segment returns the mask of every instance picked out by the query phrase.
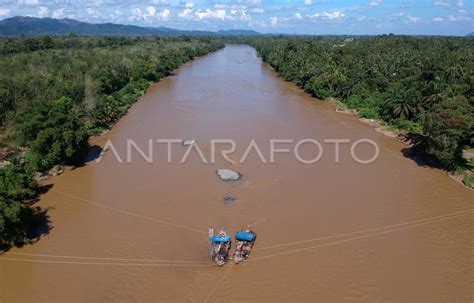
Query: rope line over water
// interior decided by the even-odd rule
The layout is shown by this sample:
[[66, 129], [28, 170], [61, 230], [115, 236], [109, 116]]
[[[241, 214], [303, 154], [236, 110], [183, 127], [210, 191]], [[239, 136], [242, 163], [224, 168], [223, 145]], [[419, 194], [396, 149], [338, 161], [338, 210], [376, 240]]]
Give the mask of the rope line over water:
[[89, 265], [101, 265], [126, 266], [149, 267], [215, 267], [211, 264], [162, 264], [138, 263], [119, 263], [113, 262], [109, 263], [105, 262], [86, 262], [66, 261], [48, 260], [30, 259], [10, 258], [6, 258], [0, 257], [0, 261], [12, 261], [23, 262], [38, 263], [61, 264]]
[[91, 204], [96, 206], [113, 211], [126, 215], [138, 218], [157, 223], [174, 227], [207, 235], [207, 232], [205, 231], [194, 228], [165, 221], [138, 214], [117, 208], [112, 207], [107, 205], [90, 200], [83, 198], [70, 194], [56, 190], [52, 189], [51, 191], [59, 194], [73, 199]]
[[49, 258], [66, 259], [89, 260], [119, 261], [138, 262], [163, 263], [188, 263], [203, 264], [207, 264], [210, 262], [203, 261], [181, 260], [171, 260], [149, 259], [123, 258], [101, 257], [91, 257], [81, 256], [61, 255], [41, 254], [25, 253], [21, 253], [5, 252], [6, 255], [24, 256], [33, 257], [42, 257]]
[[255, 221], [254, 222], [247, 225], [247, 227], [251, 227], [256, 225], [262, 223], [266, 222], [267, 220], [266, 218], [262, 218], [262, 219]]
[[473, 210], [469, 210], [471, 211], [460, 214], [454, 215], [453, 214], [449, 215], [433, 220], [408, 226], [401, 227], [372, 234], [351, 238], [323, 244], [308, 247], [300, 249], [292, 250], [284, 252], [253, 258], [247, 261], [249, 262], [253, 262], [270, 258], [306, 251], [322, 247], [330, 246], [348, 242], [358, 240], [364, 239], [380, 235], [391, 233], [398, 231], [430, 224], [451, 219], [467, 215], [467, 214], [472, 213]]
[[256, 251], [269, 249], [282, 247], [286, 246], [290, 246], [325, 240], [358, 234], [384, 229], [417, 223], [424, 222], [432, 220], [449, 216], [468, 213], [474, 211], [473, 209], [457, 212], [445, 215], [438, 216], [422, 219], [401, 223], [385, 226], [368, 229], [352, 232], [327, 236], [316, 238], [285, 243], [272, 245], [270, 246], [254, 248], [253, 251]]
[[216, 291], [221, 285], [228, 276], [230, 276], [231, 273], [236, 266], [235, 264], [232, 264], [231, 267], [224, 275], [215, 286], [208, 295], [204, 301], [204, 303], [208, 302], [211, 297], [213, 296]]
[[[259, 248], [254, 250], [261, 250], [301, 244], [323, 240], [381, 230], [383, 231], [360, 236], [312, 246], [268, 255], [249, 259], [247, 262], [253, 262], [289, 254], [301, 252], [323, 247], [364, 239], [408, 229], [448, 220], [474, 213], [474, 209], [471, 209], [454, 213], [406, 222], [353, 232], [293, 242]], [[40, 263], [63, 264], [105, 265], [132, 266], [169, 267], [205, 267], [216, 266], [203, 261], [179, 260], [142, 259], [124, 258], [89, 257], [81, 256], [52, 255], [44, 254], [19, 253], [6, 252], [5, 255], [27, 256], [32, 257], [57, 258], [83, 260], [93, 260], [112, 261], [110, 262], [70, 261], [52, 260], [9, 258], [0, 257], [0, 261], [10, 261]], [[206, 301], [214, 294], [212, 292]], [[126, 261], [131, 263], [118, 263]], [[218, 283], [223, 283], [224, 278]], [[393, 228], [388, 230], [383, 229]], [[231, 269], [227, 274], [230, 274]]]

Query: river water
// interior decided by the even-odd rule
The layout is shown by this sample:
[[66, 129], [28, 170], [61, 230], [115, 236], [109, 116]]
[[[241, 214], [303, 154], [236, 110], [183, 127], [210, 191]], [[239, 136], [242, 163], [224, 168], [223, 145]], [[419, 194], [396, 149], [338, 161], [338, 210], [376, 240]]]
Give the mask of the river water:
[[[474, 302], [474, 234], [473, 193], [453, 182], [440, 170], [420, 166], [402, 155], [403, 144], [378, 133], [352, 116], [335, 112], [331, 105], [314, 99], [290, 83], [285, 82], [256, 56], [255, 50], [247, 46], [227, 46], [226, 48], [186, 64], [172, 76], [152, 86], [148, 92], [109, 133], [95, 140], [98, 145], [113, 144], [105, 156], [50, 180], [52, 188], [41, 198], [39, 205], [48, 208], [53, 229], [37, 243], [0, 256], [0, 302], [244, 302]], [[245, 264], [216, 267], [209, 260], [207, 230], [209, 224], [232, 233], [249, 224], [259, 235], [250, 259]], [[172, 160], [168, 163], [167, 145], [155, 143], [157, 139], [195, 139], [204, 157], [210, 162], [212, 153], [211, 139], [230, 139], [236, 142], [236, 151], [228, 157], [238, 162], [253, 139], [267, 162], [263, 162], [253, 149], [244, 163], [228, 163], [218, 152], [214, 163], [204, 164], [194, 148], [185, 163], [179, 163], [187, 148], [179, 144], [170, 145]], [[293, 143], [278, 143], [277, 147], [293, 150], [298, 141], [309, 139], [320, 141], [323, 153], [319, 161], [312, 164], [300, 163], [292, 153], [277, 153], [270, 164], [270, 140], [292, 139]], [[359, 139], [371, 139], [380, 149], [379, 157], [371, 164], [359, 164], [351, 158], [350, 148]], [[220, 181], [215, 172], [219, 168], [231, 168], [244, 174], [241, 181], [230, 183]], [[150, 139], [153, 158], [150, 164], [134, 150], [127, 164], [127, 140], [132, 140], [148, 156]], [[371, 144], [363, 143], [354, 148], [359, 159], [370, 159], [376, 150]], [[314, 158], [318, 148], [312, 143], [299, 145], [299, 153], [303, 159]], [[334, 144], [325, 143], [324, 139], [347, 139], [349, 143], [341, 144], [337, 164]], [[237, 199], [231, 203], [222, 199], [225, 195]]]

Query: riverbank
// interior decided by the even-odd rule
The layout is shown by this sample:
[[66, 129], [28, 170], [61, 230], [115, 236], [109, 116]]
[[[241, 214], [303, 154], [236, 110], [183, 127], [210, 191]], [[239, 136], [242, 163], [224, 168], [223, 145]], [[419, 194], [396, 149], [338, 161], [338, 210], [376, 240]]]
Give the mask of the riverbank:
[[331, 98], [323, 101], [331, 102], [336, 107], [335, 110], [337, 113], [353, 115], [357, 117], [357, 119], [363, 123], [373, 127], [375, 131], [384, 135], [385, 136], [397, 139], [399, 141], [409, 147], [413, 147], [413, 143], [406, 132], [402, 130], [397, 128], [393, 125], [391, 125], [384, 121], [380, 119], [371, 119], [363, 117], [357, 109], [351, 109], [346, 105], [342, 102], [333, 98]]
[[[408, 149], [413, 148], [415, 145], [409, 133], [405, 130], [401, 129], [394, 125], [392, 125], [381, 119], [371, 119], [363, 117], [357, 109], [350, 108], [345, 104], [335, 98], [330, 98], [323, 100], [316, 98], [314, 99], [331, 104], [336, 112], [340, 114], [349, 115], [356, 117], [361, 122], [372, 127], [374, 131], [387, 137], [395, 139], [407, 146]], [[448, 178], [463, 187], [470, 190], [474, 190], [474, 172], [467, 167], [463, 169], [459, 169], [455, 171], [444, 169]], [[469, 152], [470, 157], [464, 155], [469, 153], [465, 151], [462, 155], [468, 164], [473, 158], [474, 152]], [[313, 98], [313, 96], [295, 83], [291, 82], [299, 89], [309, 96]], [[417, 150], [418, 155], [415, 156], [418, 158], [431, 158], [425, 154], [421, 154], [421, 156]], [[269, 65], [267, 66], [276, 73], [280, 75], [276, 69]], [[422, 162], [427, 163], [433, 162], [432, 158], [426, 160], [422, 160]], [[438, 170], [443, 168], [437, 166]]]
[[[198, 38], [146, 38], [140, 39], [128, 38], [133, 46], [107, 49], [94, 48], [86, 50], [80, 47], [76, 49], [68, 49], [68, 56], [64, 58], [62, 50], [47, 50], [47, 56], [39, 56], [34, 52], [17, 53], [8, 58], [0, 58], [2, 64], [7, 67], [0, 80], [5, 82], [27, 76], [35, 78], [40, 83], [42, 78], [47, 78], [48, 88], [41, 89], [34, 85], [21, 85], [24, 95], [29, 88], [42, 92], [33, 98], [25, 100], [7, 100], [6, 106], [1, 109], [8, 108], [8, 101], [15, 105], [7, 114], [0, 112], [0, 116], [9, 118], [3, 125], [9, 125], [12, 129], [4, 129], [0, 137], [6, 138], [5, 134], [11, 134], [6, 142], [2, 142], [0, 154], [0, 245], [4, 249], [31, 243], [37, 236], [32, 236], [33, 223], [38, 216], [45, 217], [46, 211], [37, 205], [39, 195], [44, 194], [43, 184], [49, 179], [61, 175], [65, 170], [65, 165], [76, 167], [84, 164], [91, 152], [91, 136], [111, 128], [126, 115], [133, 104], [143, 96], [152, 83], [172, 75], [173, 70], [195, 58], [222, 48], [224, 45], [211, 39], [205, 40]], [[76, 37], [87, 48], [89, 40], [102, 38]], [[29, 68], [25, 70], [21, 65], [17, 66], [21, 60], [30, 60]], [[49, 71], [32, 77], [31, 74], [38, 70]], [[23, 97], [22, 93], [16, 92], [8, 95]], [[20, 83], [16, 82], [7, 87], [18, 87]], [[62, 65], [57, 65], [55, 61], [61, 61]], [[80, 71], [76, 65], [82, 63]], [[78, 74], [84, 77], [77, 80]], [[41, 226], [50, 226], [48, 222]], [[56, 73], [62, 77], [55, 77]], [[66, 81], [71, 80], [74, 85]], [[48, 91], [53, 87], [53, 92]]]
[[[373, 128], [375, 132], [379, 133], [387, 137], [395, 139], [399, 142], [403, 143], [407, 148], [407, 154], [410, 154], [409, 150], [415, 146], [415, 143], [407, 131], [396, 127], [381, 119], [370, 119], [363, 117], [357, 109], [352, 109], [342, 102], [334, 98], [323, 99], [315, 98], [309, 93], [295, 83], [291, 82], [294, 85], [300, 90], [313, 99], [330, 104], [335, 112], [340, 114], [354, 116], [361, 122]], [[436, 165], [436, 168], [445, 171], [448, 178], [466, 189], [474, 190], [474, 172], [468, 168], [460, 169], [453, 171], [448, 170]], [[417, 155], [414, 155], [415, 161], [419, 161], [425, 163], [425, 165], [434, 165], [436, 161], [427, 155], [416, 151]], [[469, 153], [465, 151], [463, 155], [467, 163], [473, 158], [474, 154], [472, 151]], [[267, 63], [269, 68], [281, 76], [278, 71]], [[465, 154], [469, 154], [471, 156], [465, 156]]]
[[[78, 122], [90, 138], [106, 133], [127, 113], [129, 109], [149, 88], [152, 83], [174, 74], [173, 72], [183, 64], [224, 47], [222, 43], [212, 40], [205, 42], [198, 38], [187, 39], [173, 38], [166, 47], [161, 49], [154, 54], [148, 49], [150, 45], [159, 44], [161, 40], [169, 40], [164, 38], [156, 40], [146, 39], [139, 45], [144, 49], [140, 52], [150, 52], [148, 60], [153, 60], [155, 71], [149, 70], [150, 66], [144, 66], [148, 62], [140, 61], [137, 67], [133, 66], [130, 72], [139, 74], [132, 77], [122, 71], [122, 79], [114, 79], [117, 75], [106, 77], [92, 84], [92, 75], [85, 74], [83, 100], [75, 100], [66, 95], [67, 102], [77, 103], [67, 111], [75, 110], [80, 117]], [[5, 139], [0, 148], [0, 167], [10, 164], [8, 159], [12, 157], [23, 157], [25, 153], [36, 152], [34, 147], [31, 152], [31, 144], [36, 147], [37, 143], [32, 142], [35, 138], [31, 135], [22, 134], [22, 132], [41, 132], [41, 125], [28, 126], [30, 118], [25, 120], [21, 128], [17, 127], [18, 121], [14, 124], [8, 120], [3, 123], [1, 138]], [[58, 165], [63, 165], [71, 160], [62, 156], [41, 154], [39, 158], [57, 158], [51, 163], [37, 167], [44, 172], [36, 175], [43, 179], [62, 170], [53, 168]], [[31, 107], [19, 107], [19, 113], [14, 110], [9, 113], [10, 120], [15, 119], [18, 115], [23, 116], [33, 109], [40, 103], [44, 101], [45, 97], [40, 94], [36, 98], [43, 101], [33, 102]], [[13, 62], [15, 57], [29, 57], [29, 53], [12, 54]], [[78, 50], [76, 61], [86, 60]], [[37, 118], [44, 124], [48, 123], [49, 117]], [[99, 39], [91, 36], [91, 38], [77, 38], [82, 44], [82, 40]], [[53, 100], [46, 100], [47, 107], [51, 103], [58, 102]], [[49, 150], [45, 146], [41, 152], [43, 153]], [[61, 95], [62, 91], [57, 91], [54, 95]], [[15, 100], [14, 104], [21, 104], [20, 100]], [[26, 137], [27, 139], [18, 140], [18, 137]], [[49, 125], [47, 127], [57, 127], [60, 125]], [[72, 129], [67, 131], [75, 132], [79, 129]], [[45, 113], [43, 109], [37, 115]], [[42, 64], [36, 61], [31, 64]], [[111, 69], [107, 65], [104, 70]], [[7, 124], [12, 129], [6, 129]], [[7, 138], [4, 133], [10, 133]], [[54, 173], [48, 173], [51, 168]], [[54, 142], [47, 142], [49, 146]], [[138, 54], [133, 54], [131, 59]], [[96, 91], [95, 95], [90, 91]], [[82, 148], [78, 146], [73, 148]], [[77, 159], [73, 159], [75, 163]]]
[[[413, 148], [414, 143], [407, 132], [379, 119], [369, 119], [362, 117], [360, 113], [355, 109], [350, 109], [343, 103], [333, 98], [325, 100], [333, 104], [337, 113], [346, 114], [356, 116], [359, 121], [372, 127], [377, 132], [385, 136], [396, 139], [400, 142], [404, 144], [409, 148]], [[474, 183], [472, 179], [474, 172], [466, 168], [456, 171], [446, 171], [448, 177], [460, 185], [467, 189], [474, 190]], [[468, 163], [472, 158], [472, 154], [470, 158], [466, 157], [465, 159]]]
[[[251, 40], [251, 44], [256, 48], [263, 60], [276, 69], [283, 79], [293, 82], [315, 97], [324, 100], [335, 98], [340, 100], [350, 108], [357, 108], [357, 115], [367, 118], [364, 122], [375, 126], [377, 131], [387, 136], [400, 137], [405, 141], [404, 131], [412, 141], [408, 145], [416, 145], [419, 157], [432, 158], [433, 167], [441, 167], [447, 170], [472, 169], [462, 156], [461, 150], [471, 147], [472, 127], [473, 122], [472, 106], [469, 102], [472, 97], [472, 91], [468, 89], [470, 81], [470, 74], [464, 72], [460, 66], [453, 66], [450, 61], [474, 63], [471, 49], [473, 41], [455, 38], [425, 37], [380, 36], [361, 39], [348, 40], [341, 44], [342, 38], [317, 37], [318, 39], [302, 37], [281, 37], [275, 38], [259, 37]], [[437, 68], [433, 70], [429, 62], [437, 62]], [[384, 120], [387, 124], [378, 123], [377, 119]]]
[[[377, 89], [370, 90], [366, 88], [356, 93], [352, 90], [359, 84], [355, 82], [347, 83], [348, 79], [341, 71], [342, 65], [336, 71], [332, 68], [324, 73], [315, 73], [316, 69], [311, 61], [305, 63], [311, 67], [304, 73], [298, 72], [302, 67], [304, 61], [308, 56], [325, 54], [329, 58], [335, 49], [315, 41], [309, 42], [304, 39], [280, 39], [256, 39], [250, 43], [256, 48], [261, 58], [286, 81], [291, 82], [311, 96], [333, 104], [337, 113], [355, 115], [358, 120], [374, 128], [376, 132], [388, 137], [394, 138], [407, 146], [403, 153], [417, 162], [421, 161], [426, 165], [446, 171], [448, 177], [464, 187], [470, 189], [474, 189], [472, 165], [472, 158], [459, 157], [458, 148], [451, 148], [457, 145], [465, 146], [469, 145], [468, 138], [469, 132], [467, 119], [472, 119], [466, 97], [461, 95], [443, 105], [431, 110], [424, 108], [426, 102], [421, 105], [408, 104], [413, 97], [406, 97], [401, 91], [395, 95], [385, 86], [383, 94]], [[426, 96], [424, 100], [435, 100], [431, 106], [438, 105], [445, 96], [437, 95]], [[286, 60], [285, 55], [287, 51], [301, 60]], [[422, 113], [431, 123], [420, 124]], [[337, 96], [346, 98], [348, 105], [337, 98], [329, 96]], [[309, 47], [306, 43], [312, 44], [315, 50], [313, 54], [309, 51]], [[462, 114], [458, 114], [455, 108], [463, 108]], [[442, 138], [448, 138], [455, 141], [448, 143]], [[348, 72], [356, 72], [351, 70], [352, 66], [348, 65]], [[330, 62], [339, 66], [341, 62]], [[364, 73], [358, 77], [368, 77]], [[307, 45], [298, 49], [298, 45]], [[386, 85], [393, 79], [387, 79]], [[418, 96], [418, 102], [424, 98]], [[458, 101], [460, 105], [453, 105]], [[392, 75], [398, 75], [395, 71]], [[405, 93], [410, 89], [406, 88]], [[286, 52], [281, 50], [286, 48]]]

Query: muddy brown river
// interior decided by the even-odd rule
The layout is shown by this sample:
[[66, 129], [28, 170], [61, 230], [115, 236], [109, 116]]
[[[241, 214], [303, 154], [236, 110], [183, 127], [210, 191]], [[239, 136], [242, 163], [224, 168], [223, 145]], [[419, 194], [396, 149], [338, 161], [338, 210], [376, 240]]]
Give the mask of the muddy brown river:
[[[337, 113], [331, 105], [314, 99], [290, 83], [285, 82], [256, 56], [255, 50], [247, 46], [228, 46], [224, 49], [184, 65], [175, 75], [153, 85], [148, 92], [109, 133], [94, 140], [99, 145], [112, 144], [104, 156], [49, 181], [52, 186], [38, 204], [49, 209], [52, 230], [34, 245], [14, 249], [0, 256], [0, 302], [474, 302], [474, 194], [448, 178], [443, 171], [419, 165], [402, 155], [403, 144], [376, 132], [353, 116]], [[214, 265], [209, 258], [207, 231], [209, 225], [234, 233], [242, 226], [249, 225], [258, 235], [250, 260], [240, 265], [227, 264], [221, 268]], [[155, 143], [165, 139], [195, 139], [204, 157], [211, 162], [213, 139], [234, 140], [237, 150], [227, 156], [238, 163], [230, 163], [217, 153], [214, 163], [204, 164], [194, 146], [185, 164], [179, 162], [189, 148], [171, 143], [169, 155], [166, 144]], [[319, 141], [323, 152], [318, 162], [310, 164], [300, 163], [293, 153], [276, 153], [270, 164], [270, 141], [284, 139], [294, 143], [278, 143], [277, 148], [294, 150], [296, 144], [306, 139]], [[350, 150], [359, 139], [372, 140], [379, 148], [379, 157], [372, 164], [362, 164], [352, 159]], [[243, 180], [224, 183], [215, 175], [218, 168], [230, 168], [243, 173]], [[305, 140], [298, 148], [299, 155], [306, 160], [317, 157], [318, 147]], [[353, 148], [360, 160], [370, 159], [375, 154], [375, 147], [365, 142]], [[127, 162], [127, 140], [132, 140], [148, 156], [153, 155], [151, 164], [134, 149]], [[325, 143], [324, 139], [344, 139], [350, 141], [339, 146], [339, 163], [335, 163], [335, 144]], [[252, 149], [245, 161], [239, 162], [253, 139], [267, 163]], [[233, 197], [236, 201], [223, 201], [224, 196]], [[219, 149], [228, 149], [225, 143]]]

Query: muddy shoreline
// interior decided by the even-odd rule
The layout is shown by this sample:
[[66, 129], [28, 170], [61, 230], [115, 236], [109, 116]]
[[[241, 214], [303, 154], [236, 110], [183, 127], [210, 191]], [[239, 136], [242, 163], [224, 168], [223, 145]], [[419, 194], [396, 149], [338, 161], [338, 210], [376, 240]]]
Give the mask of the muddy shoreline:
[[[331, 103], [336, 107], [335, 111], [338, 113], [346, 114], [355, 116], [361, 122], [370, 126], [374, 128], [375, 131], [384, 135], [385, 136], [396, 139], [400, 142], [404, 144], [409, 148], [413, 148], [414, 144], [408, 136], [399, 130], [391, 130], [385, 129], [390, 126], [385, 121], [376, 119], [368, 119], [360, 116], [357, 110], [353, 110], [346, 107], [338, 101], [334, 100], [327, 101]], [[452, 171], [445, 170], [448, 177], [463, 187], [470, 190], [474, 190], [474, 186], [468, 186], [463, 182], [464, 177], [472, 173], [469, 171], [458, 174]]]

